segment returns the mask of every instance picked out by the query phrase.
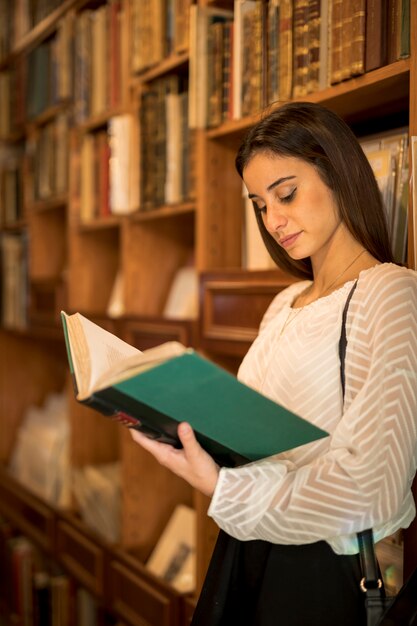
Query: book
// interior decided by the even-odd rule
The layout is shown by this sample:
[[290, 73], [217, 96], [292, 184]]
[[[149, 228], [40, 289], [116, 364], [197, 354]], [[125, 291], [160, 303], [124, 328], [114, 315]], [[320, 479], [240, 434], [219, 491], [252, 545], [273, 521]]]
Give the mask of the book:
[[222, 465], [236, 465], [261, 459], [325, 437], [327, 433], [239, 381], [231, 374], [191, 349], [177, 342], [168, 342], [142, 352], [133, 347], [78, 313], [69, 315], [62, 311], [62, 320], [70, 370], [73, 377], [76, 399], [129, 427], [135, 428], [153, 439], [181, 447], [177, 434], [177, 425], [186, 420], [194, 430], [199, 443]]
[[179, 503], [172, 514], [158, 542], [146, 563], [146, 568], [155, 575], [171, 585], [181, 593], [191, 593], [195, 590], [196, 582], [196, 511], [190, 507]]

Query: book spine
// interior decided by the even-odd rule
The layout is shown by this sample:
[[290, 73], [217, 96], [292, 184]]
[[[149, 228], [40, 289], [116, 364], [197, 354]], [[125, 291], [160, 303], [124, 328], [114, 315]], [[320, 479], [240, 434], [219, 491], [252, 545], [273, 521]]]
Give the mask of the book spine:
[[354, 0], [352, 18], [352, 30], [351, 53], [351, 75], [359, 75], [365, 72], [365, 0]]
[[366, 0], [366, 25], [365, 48], [365, 71], [367, 72], [380, 67], [386, 64], [386, 20], [388, 8], [387, 4], [387, 0]]
[[293, 66], [293, 6], [291, 0], [281, 0], [280, 7], [280, 24], [279, 47], [279, 65], [280, 97], [281, 102], [291, 98], [292, 88]]
[[293, 97], [296, 98], [307, 94], [309, 52], [308, 48], [309, 42], [308, 27], [308, 13], [309, 9], [307, 0], [295, 0], [294, 5], [294, 20], [293, 24], [294, 30], [294, 34], [293, 65], [294, 69], [293, 84]]
[[343, 7], [342, 0], [332, 0], [331, 23], [331, 43], [330, 47], [331, 51], [331, 84], [339, 83], [342, 79], [342, 36], [343, 14]]
[[309, 0], [308, 5], [308, 51], [308, 72], [307, 93], [318, 91], [320, 87], [319, 81], [320, 65], [320, 43], [321, 13], [321, 5], [320, 0]]

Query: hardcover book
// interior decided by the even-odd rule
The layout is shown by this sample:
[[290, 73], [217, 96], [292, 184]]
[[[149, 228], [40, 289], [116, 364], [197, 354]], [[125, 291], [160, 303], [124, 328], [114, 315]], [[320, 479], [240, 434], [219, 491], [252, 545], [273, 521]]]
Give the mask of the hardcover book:
[[234, 376], [191, 349], [177, 342], [169, 342], [142, 352], [103, 329], [78, 313], [71, 315], [61, 312], [70, 369], [73, 377], [77, 400], [130, 427], [138, 429], [151, 438], [180, 447], [177, 431], [178, 424], [186, 420], [192, 427], [201, 445], [222, 465], [238, 465], [276, 454], [327, 436], [327, 433], [237, 380]]

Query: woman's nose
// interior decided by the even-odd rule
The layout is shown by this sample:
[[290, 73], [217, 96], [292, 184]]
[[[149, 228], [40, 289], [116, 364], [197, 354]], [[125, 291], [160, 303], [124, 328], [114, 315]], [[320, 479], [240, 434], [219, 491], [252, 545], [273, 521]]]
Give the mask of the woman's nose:
[[268, 206], [263, 214], [263, 218], [265, 227], [272, 235], [287, 224], [287, 218], [279, 208], [274, 206]]

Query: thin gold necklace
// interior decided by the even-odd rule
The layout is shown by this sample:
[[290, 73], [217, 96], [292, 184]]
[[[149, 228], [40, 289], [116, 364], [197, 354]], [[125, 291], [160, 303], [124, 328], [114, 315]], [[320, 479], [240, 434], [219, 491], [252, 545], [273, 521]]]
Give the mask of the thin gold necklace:
[[[317, 297], [316, 300], [317, 300], [326, 294], [340, 279], [354, 264], [365, 252], [367, 250], [363, 249], [343, 270]], [[282, 336], [285, 330], [295, 319], [301, 311], [303, 311], [306, 305], [304, 305], [295, 309], [291, 307], [290, 311], [283, 325], [279, 334], [279, 338]], [[294, 315], [291, 314], [295, 311]]]

